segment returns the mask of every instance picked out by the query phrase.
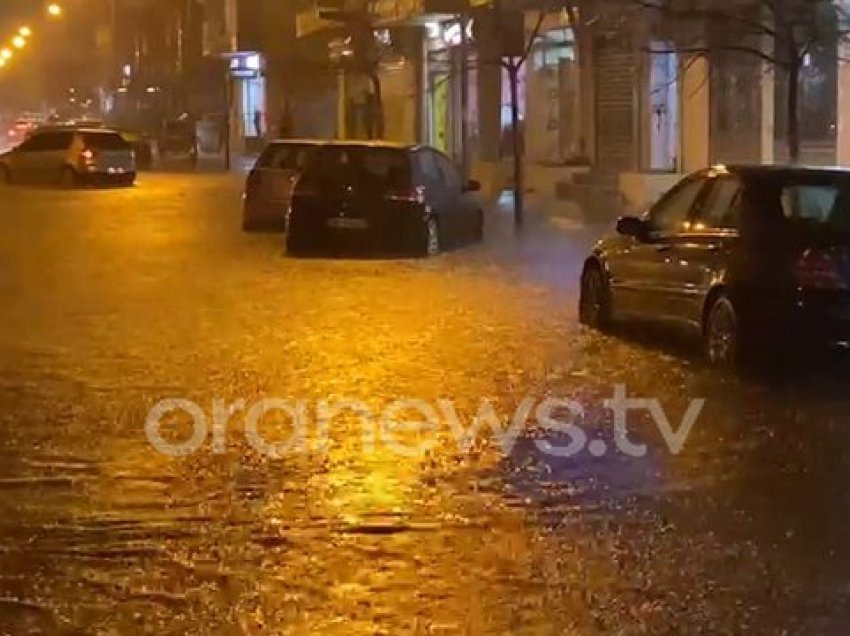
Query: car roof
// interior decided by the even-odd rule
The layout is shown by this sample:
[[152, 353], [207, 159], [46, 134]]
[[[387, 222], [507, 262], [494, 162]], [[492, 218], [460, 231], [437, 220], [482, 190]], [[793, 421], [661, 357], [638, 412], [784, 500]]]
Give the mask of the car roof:
[[274, 139], [270, 141], [268, 145], [272, 146], [295, 145], [323, 145], [328, 143], [328, 140], [320, 139], [300, 138], [290, 139]]
[[411, 150], [421, 147], [417, 145], [401, 142], [388, 141], [382, 140], [347, 140], [317, 139], [305, 138], [303, 139], [276, 139], [269, 142], [269, 145], [311, 145], [331, 147], [351, 147], [374, 148], [402, 150]]
[[850, 169], [838, 166], [812, 166], [781, 164], [718, 164], [706, 170], [715, 174], [730, 173], [738, 174], [745, 177], [750, 176], [791, 175], [838, 176], [850, 176]]
[[89, 134], [121, 134], [118, 130], [102, 127], [97, 128], [85, 127], [74, 128], [75, 131], [84, 133]]
[[400, 142], [396, 142], [379, 140], [335, 140], [325, 144], [330, 146], [353, 147], [378, 148], [404, 150], [408, 150], [414, 147], [413, 145]]
[[103, 127], [95, 127], [75, 125], [67, 125], [59, 124], [57, 125], [46, 125], [37, 127], [35, 133], [54, 132], [78, 132], [98, 134], [109, 133], [121, 134], [117, 130]]

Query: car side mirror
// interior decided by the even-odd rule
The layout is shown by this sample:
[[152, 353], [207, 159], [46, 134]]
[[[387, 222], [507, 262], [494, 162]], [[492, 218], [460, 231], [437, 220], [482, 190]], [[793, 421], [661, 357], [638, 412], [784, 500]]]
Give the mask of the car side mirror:
[[632, 237], [643, 241], [648, 235], [648, 230], [646, 222], [637, 217], [627, 216], [623, 216], [618, 219], [616, 226], [616, 230], [619, 234]]
[[470, 179], [464, 187], [464, 192], [477, 192], [481, 190], [481, 185], [479, 181], [472, 179]]

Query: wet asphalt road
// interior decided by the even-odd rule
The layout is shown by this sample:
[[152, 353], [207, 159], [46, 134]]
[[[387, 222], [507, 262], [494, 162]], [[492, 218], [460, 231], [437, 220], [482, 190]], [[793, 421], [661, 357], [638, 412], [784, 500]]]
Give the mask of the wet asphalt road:
[[[583, 332], [575, 323], [576, 270], [594, 231], [534, 224], [518, 239], [494, 212], [486, 244], [424, 261], [290, 259], [283, 256], [280, 237], [240, 233], [238, 182], [220, 175], [144, 175], [135, 189], [70, 192], [5, 188], [0, 198], [0, 634], [844, 634], [850, 629], [850, 400], [842, 361], [771, 380], [724, 377], [704, 370], [688, 347], [636, 333], [612, 339]], [[487, 431], [462, 450], [446, 415], [432, 431], [418, 434], [395, 423], [341, 409], [322, 436], [314, 410], [346, 398], [380, 414], [399, 397], [451, 405], [466, 428], [484, 399], [505, 416], [527, 399], [563, 398], [583, 406], [585, 439], [605, 441], [606, 453], [554, 457], [539, 450], [545, 441], [562, 447], [569, 438], [544, 432], [533, 411], [508, 452]], [[308, 413], [303, 446], [273, 456], [251, 442], [238, 409], [216, 445], [211, 433], [194, 453], [175, 458], [155, 450], [145, 433], [146, 415], [160, 399], [192, 399], [211, 422], [214, 398], [250, 407], [263, 397], [302, 401]], [[619, 383], [633, 396], [658, 399], [675, 428], [692, 398], [707, 399], [680, 453], [673, 454], [643, 410], [628, 418], [630, 440], [648, 445], [638, 458], [616, 451], [611, 412], [604, 404]], [[267, 444], [281, 443], [293, 434], [293, 420], [271, 412], [257, 428]], [[184, 442], [192, 431], [185, 417], [168, 416], [159, 430], [167, 442]]]

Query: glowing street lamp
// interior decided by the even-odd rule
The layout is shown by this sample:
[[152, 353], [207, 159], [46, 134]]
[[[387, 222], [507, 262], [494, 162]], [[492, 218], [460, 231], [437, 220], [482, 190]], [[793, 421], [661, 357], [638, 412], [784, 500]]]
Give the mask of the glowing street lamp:
[[3, 48], [0, 52], [0, 59], [7, 60], [11, 58], [13, 54], [11, 50], [7, 48]]
[[23, 48], [26, 44], [26, 39], [19, 35], [12, 38], [12, 43], [14, 47], [19, 49]]
[[48, 14], [53, 17], [60, 17], [63, 11], [60, 5], [55, 3], [51, 3], [47, 8]]
[[5, 58], [0, 57], [0, 68], [4, 67], [6, 64], [7, 63]]
[[26, 38], [30, 37], [32, 34], [32, 30], [27, 26], [22, 26], [18, 31], [18, 33], [21, 37]]

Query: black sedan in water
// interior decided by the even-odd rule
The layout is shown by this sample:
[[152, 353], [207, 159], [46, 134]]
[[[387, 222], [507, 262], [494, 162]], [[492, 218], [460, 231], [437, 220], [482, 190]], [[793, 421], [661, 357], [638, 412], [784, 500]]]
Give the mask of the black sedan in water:
[[603, 329], [620, 319], [641, 319], [688, 327], [701, 337], [709, 363], [727, 366], [767, 352], [787, 352], [793, 346], [843, 343], [850, 340], [850, 171], [778, 166], [720, 166], [688, 175], [640, 217], [620, 217], [616, 235], [600, 240], [586, 261], [581, 275], [580, 318], [584, 324]]
[[338, 142], [319, 146], [299, 179], [292, 196], [287, 232], [287, 250], [295, 255], [315, 250], [363, 250], [406, 253], [426, 256], [435, 254], [448, 247], [481, 240], [483, 232], [483, 211], [475, 191], [479, 189], [478, 182], [463, 183], [459, 173], [446, 156], [432, 148], [377, 142]]

